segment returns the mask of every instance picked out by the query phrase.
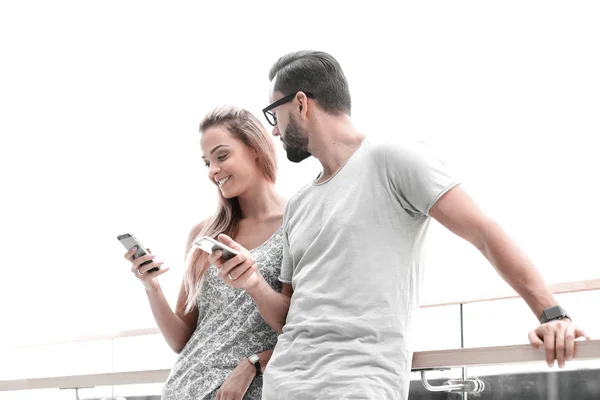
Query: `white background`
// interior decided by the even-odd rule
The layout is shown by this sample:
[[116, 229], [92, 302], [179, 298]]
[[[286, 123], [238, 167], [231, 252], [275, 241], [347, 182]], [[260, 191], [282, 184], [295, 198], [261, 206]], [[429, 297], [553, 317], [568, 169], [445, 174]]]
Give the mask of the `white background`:
[[[549, 283], [598, 278], [599, 173], [600, 94], [600, 7], [597, 2], [512, 1], [494, 2], [386, 2], [308, 1], [298, 2], [14, 1], [0, 3], [0, 239], [2, 274], [0, 278], [0, 344], [10, 347], [78, 333], [91, 333], [155, 326], [142, 287], [131, 274], [116, 235], [130, 231], [172, 268], [160, 281], [173, 305], [181, 282], [183, 249], [190, 227], [213, 213], [217, 196], [200, 158], [198, 123], [209, 109], [224, 102], [240, 105], [259, 115], [268, 102], [268, 70], [280, 55], [303, 48], [330, 51], [343, 65], [353, 97], [353, 116], [357, 126], [370, 136], [419, 138], [438, 148], [472, 195], [530, 255]], [[431, 230], [424, 297], [442, 299], [459, 294], [490, 293], [506, 286], [479, 252], [434, 224]], [[280, 163], [278, 189], [287, 197], [317, 174], [320, 166], [314, 159], [295, 166], [288, 162], [277, 140]], [[507, 326], [493, 332], [481, 331], [500, 345]]]

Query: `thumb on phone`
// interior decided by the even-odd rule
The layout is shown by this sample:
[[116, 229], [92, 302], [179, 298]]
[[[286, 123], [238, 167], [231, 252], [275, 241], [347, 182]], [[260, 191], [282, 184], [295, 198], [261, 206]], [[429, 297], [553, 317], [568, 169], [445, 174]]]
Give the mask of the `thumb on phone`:
[[217, 239], [222, 243], [229, 247], [230, 247], [235, 250], [241, 251], [245, 250], [242, 246], [233, 240], [232, 238], [225, 234], [219, 234]]

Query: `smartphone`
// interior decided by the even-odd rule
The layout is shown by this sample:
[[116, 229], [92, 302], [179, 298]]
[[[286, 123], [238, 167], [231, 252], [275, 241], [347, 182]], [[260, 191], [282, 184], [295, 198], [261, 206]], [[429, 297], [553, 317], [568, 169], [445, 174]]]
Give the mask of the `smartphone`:
[[[131, 234], [127, 233], [117, 236], [117, 238], [129, 252], [133, 247], [137, 247], [137, 250], [133, 257], [136, 259], [147, 254], [143, 245]], [[158, 271], [161, 267], [154, 267], [146, 272], [153, 272]], [[139, 266], [143, 266], [152, 263], [152, 259], [144, 262]]]
[[224, 260], [228, 260], [239, 254], [239, 252], [208, 236], [205, 236], [195, 241], [194, 240], [194, 245], [204, 251], [210, 254], [217, 250], [221, 250], [223, 253], [221, 257]]

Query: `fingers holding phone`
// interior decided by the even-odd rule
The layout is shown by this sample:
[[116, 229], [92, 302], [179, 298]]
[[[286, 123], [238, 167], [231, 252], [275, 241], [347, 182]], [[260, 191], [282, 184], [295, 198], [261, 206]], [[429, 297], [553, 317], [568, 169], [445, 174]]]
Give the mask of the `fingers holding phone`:
[[131, 271], [139, 277], [142, 277], [146, 275], [152, 275], [153, 273], [160, 272], [161, 267], [164, 262], [155, 260], [155, 255], [150, 253], [148, 248], [148, 254], [135, 259], [132, 262], [132, 266]]
[[245, 288], [246, 282], [257, 269], [256, 263], [251, 254], [239, 254], [233, 258], [222, 263], [219, 269], [218, 275], [227, 283], [236, 288]]
[[156, 278], [169, 270], [169, 268], [161, 268], [164, 262], [155, 260], [155, 255], [150, 253], [150, 248], [146, 250], [147, 254], [137, 258], [133, 258], [134, 255], [137, 249], [133, 248], [123, 255], [132, 264], [131, 271], [144, 285], [148, 289], [158, 289], [158, 283]]
[[134, 235], [128, 233], [120, 235], [117, 238], [123, 245], [128, 250], [124, 256], [132, 265], [131, 271], [143, 282], [146, 289], [154, 289], [158, 288], [158, 282], [154, 279], [169, 270], [167, 269], [169, 268], [161, 269], [163, 262], [158, 262], [154, 260], [155, 255], [151, 254], [149, 247], [145, 249]]
[[[195, 242], [196, 245], [210, 254], [208, 259], [209, 263], [217, 267], [219, 276], [228, 284], [235, 288], [246, 289], [256, 283], [259, 278], [258, 267], [251, 253], [226, 235], [219, 235], [219, 241], [209, 238], [203, 238]], [[210, 249], [207, 244], [210, 244]]]

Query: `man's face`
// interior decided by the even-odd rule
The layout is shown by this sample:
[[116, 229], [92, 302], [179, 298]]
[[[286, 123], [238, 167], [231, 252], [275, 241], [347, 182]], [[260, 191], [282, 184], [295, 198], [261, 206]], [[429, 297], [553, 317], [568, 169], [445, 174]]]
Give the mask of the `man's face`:
[[311, 156], [311, 154], [308, 150], [308, 137], [305, 132], [292, 115], [289, 115], [287, 126], [281, 133], [281, 138], [284, 148], [286, 151], [288, 159], [293, 162], [298, 163]]
[[[311, 156], [311, 154], [308, 150], [308, 136], [305, 130], [300, 125], [294, 115], [296, 110], [297, 114], [298, 106], [297, 102], [294, 98], [292, 101], [281, 105], [270, 111], [276, 116], [277, 122], [273, 129], [273, 135], [280, 138], [283, 143], [284, 148], [290, 161], [298, 163]], [[284, 94], [277, 91], [271, 90], [270, 103], [275, 102], [284, 97]]]

